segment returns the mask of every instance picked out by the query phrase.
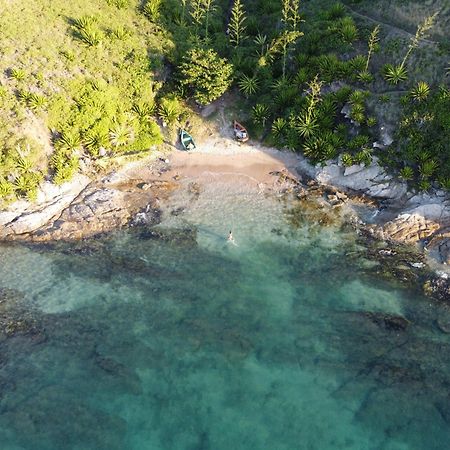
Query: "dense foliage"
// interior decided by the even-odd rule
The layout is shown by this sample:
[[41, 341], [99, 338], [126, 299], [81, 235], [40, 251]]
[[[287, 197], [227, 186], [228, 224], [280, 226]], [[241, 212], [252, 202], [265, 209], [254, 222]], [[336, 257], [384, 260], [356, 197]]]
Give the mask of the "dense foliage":
[[[0, 198], [13, 199], [18, 196], [34, 197], [40, 182], [47, 176], [59, 183], [69, 179], [80, 167], [93, 166], [102, 158], [147, 152], [162, 141], [161, 124], [172, 129], [187, 116], [186, 102], [193, 107], [214, 101], [232, 86], [235, 100], [229, 107], [231, 115], [238, 110], [251, 135], [270, 144], [302, 152], [316, 164], [338, 157], [344, 165], [369, 164], [375, 154], [386, 165], [421, 189], [428, 189], [434, 185], [449, 189], [448, 156], [449, 129], [447, 76], [449, 56], [445, 41], [425, 40], [437, 29], [436, 39], [445, 35], [447, 17], [434, 15], [441, 0], [433, 0], [434, 10], [422, 10], [413, 23], [407, 23], [412, 34], [394, 25], [377, 24], [375, 19], [353, 13], [362, 4], [367, 12], [374, 8], [371, 1], [297, 0], [80, 0], [75, 4], [60, 1], [51, 9], [44, 0], [37, 0], [20, 9], [14, 3], [0, 17], [3, 38], [1, 69], [7, 76], [0, 84]], [[392, 147], [379, 150], [372, 145], [380, 138], [380, 130], [397, 128], [401, 123]]]
[[181, 80], [181, 85], [186, 87], [192, 93], [193, 97], [199, 104], [204, 105], [210, 103], [220, 97], [231, 85], [233, 69], [232, 65], [227, 63], [225, 59], [221, 58], [212, 49], [193, 48], [187, 52], [180, 66]]
[[420, 189], [428, 190], [433, 180], [438, 180], [439, 186], [450, 191], [450, 141], [449, 137], [450, 123], [450, 89], [443, 87], [430, 94], [426, 84], [418, 85], [404, 101], [403, 113], [399, 128], [397, 144], [392, 147], [386, 157], [391, 159], [387, 162], [398, 167], [403, 178], [415, 181]]

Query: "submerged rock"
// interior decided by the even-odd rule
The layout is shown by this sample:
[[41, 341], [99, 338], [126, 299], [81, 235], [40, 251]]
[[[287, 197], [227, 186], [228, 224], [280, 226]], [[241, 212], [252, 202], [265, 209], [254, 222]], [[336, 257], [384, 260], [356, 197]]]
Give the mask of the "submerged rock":
[[365, 314], [368, 319], [377, 325], [389, 331], [405, 331], [411, 323], [411, 322], [403, 317], [384, 313], [370, 312], [366, 312]]
[[24, 304], [24, 295], [19, 291], [12, 289], [0, 288], [0, 340], [18, 335], [28, 335], [34, 338], [34, 343], [39, 343], [46, 340], [43, 330], [39, 325], [37, 319], [33, 316], [33, 312], [29, 305]]

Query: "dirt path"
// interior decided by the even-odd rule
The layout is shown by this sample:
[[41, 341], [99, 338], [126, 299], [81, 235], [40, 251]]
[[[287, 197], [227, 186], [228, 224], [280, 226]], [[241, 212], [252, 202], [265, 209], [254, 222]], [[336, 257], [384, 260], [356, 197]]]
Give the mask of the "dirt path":
[[[414, 37], [414, 34], [407, 31], [394, 25], [383, 22], [372, 17], [358, 12], [346, 4], [346, 8], [351, 11], [352, 14], [358, 17], [366, 19], [376, 24], [382, 25], [387, 28], [398, 32], [402, 34], [407, 35], [410, 37]], [[433, 45], [438, 45], [439, 43], [435, 41], [428, 39], [422, 38], [419, 42], [424, 42]]]

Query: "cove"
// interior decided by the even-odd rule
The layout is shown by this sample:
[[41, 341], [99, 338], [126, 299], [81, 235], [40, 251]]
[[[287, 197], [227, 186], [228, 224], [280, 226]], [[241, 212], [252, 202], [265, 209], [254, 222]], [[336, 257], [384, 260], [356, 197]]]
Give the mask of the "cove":
[[[164, 207], [163, 221], [155, 226], [134, 228], [75, 243], [0, 245], [0, 314], [2, 325], [0, 348], [0, 443], [4, 450], [103, 449], [245, 449], [445, 449], [450, 437], [450, 408], [448, 389], [450, 378], [450, 338], [437, 324], [450, 313], [445, 305], [426, 298], [413, 287], [376, 276], [376, 261], [366, 257], [365, 242], [341, 222], [320, 224], [293, 201], [265, 195], [237, 184], [215, 182], [196, 192], [180, 189]], [[225, 240], [231, 228], [237, 245]]]

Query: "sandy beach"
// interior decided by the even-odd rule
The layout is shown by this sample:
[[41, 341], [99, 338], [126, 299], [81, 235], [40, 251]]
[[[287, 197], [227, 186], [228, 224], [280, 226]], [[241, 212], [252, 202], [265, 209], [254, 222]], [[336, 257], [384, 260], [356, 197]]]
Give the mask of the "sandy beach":
[[273, 173], [282, 171], [294, 177], [298, 176], [296, 169], [303, 161], [301, 157], [293, 152], [277, 150], [250, 143], [240, 144], [231, 138], [217, 136], [208, 138], [198, 143], [195, 150], [188, 152], [177, 149], [156, 159], [153, 164], [141, 164], [133, 166], [125, 170], [126, 176], [130, 178], [137, 178], [149, 180], [154, 178], [155, 166], [158, 170], [161, 163], [166, 164], [166, 170], [158, 172], [158, 179], [168, 181], [186, 178], [194, 179], [200, 182], [209, 182], [216, 178], [238, 180], [242, 183], [259, 187], [263, 184], [268, 187], [272, 186], [278, 179]]

